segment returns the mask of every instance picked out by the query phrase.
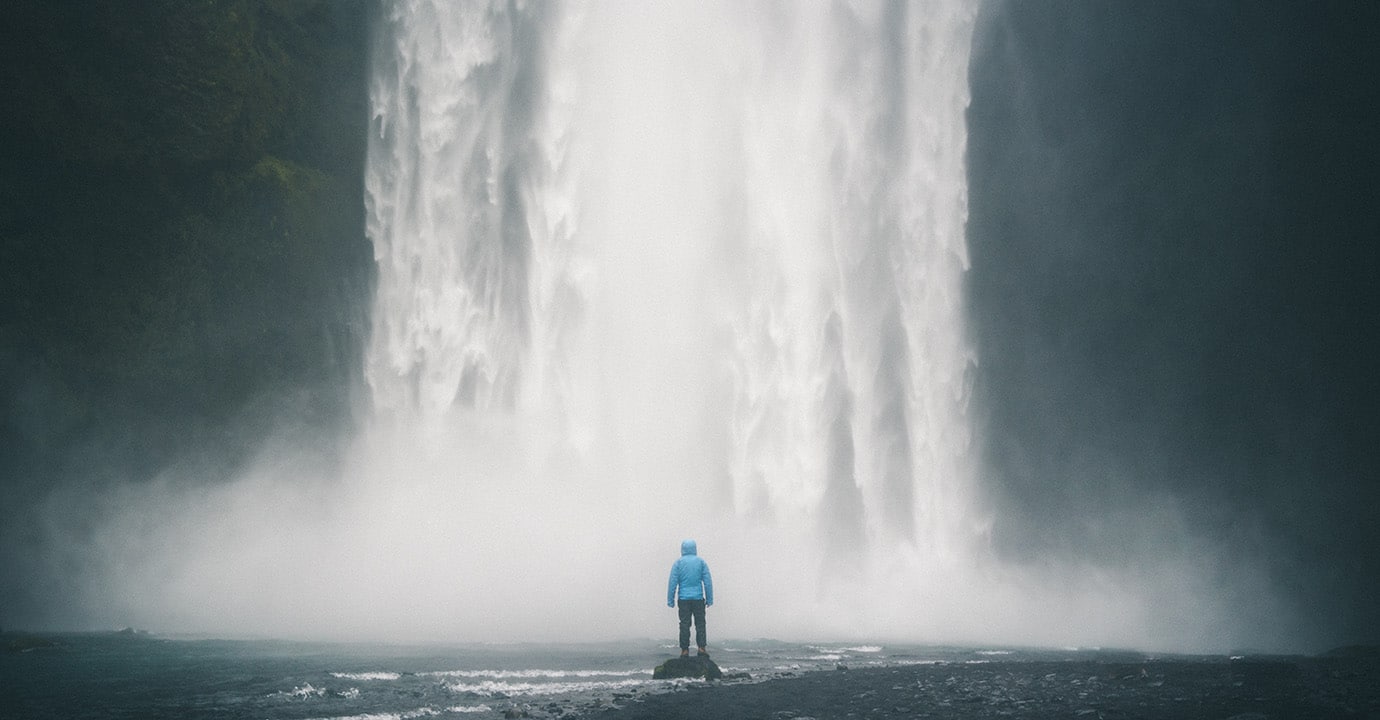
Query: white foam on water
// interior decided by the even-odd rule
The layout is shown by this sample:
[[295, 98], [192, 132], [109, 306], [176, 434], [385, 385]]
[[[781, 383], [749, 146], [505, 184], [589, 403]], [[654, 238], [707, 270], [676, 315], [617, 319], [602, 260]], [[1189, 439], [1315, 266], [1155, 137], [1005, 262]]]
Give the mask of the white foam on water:
[[475, 683], [446, 683], [447, 690], [458, 693], [472, 693], [478, 695], [501, 696], [536, 696], [574, 694], [595, 691], [624, 689], [648, 685], [652, 680], [640, 680], [568, 682], [534, 683], [500, 682], [490, 681]]
[[479, 706], [478, 710], [451, 708], [440, 710], [428, 707], [402, 712], [371, 713], [314, 718], [311, 720], [411, 720], [415, 718], [439, 716], [445, 712], [476, 712], [489, 710], [488, 706]]
[[397, 672], [377, 671], [375, 672], [360, 672], [356, 673], [336, 672], [329, 673], [334, 677], [345, 679], [358, 680], [397, 680], [402, 676]]
[[310, 720], [403, 720], [404, 715], [399, 713], [368, 713], [366, 714], [360, 714], [344, 716], [336, 716], [313, 718]]
[[279, 696], [284, 696], [301, 698], [316, 697], [323, 697], [327, 692], [326, 688], [318, 688], [308, 683], [304, 683], [303, 685], [294, 687], [291, 691], [280, 691], [273, 694]]
[[420, 676], [471, 678], [516, 679], [565, 678], [571, 677], [578, 678], [650, 676], [650, 671], [640, 670], [613, 671], [607, 670], [558, 670], [528, 669], [526, 670], [461, 670], [431, 671], [416, 673]]
[[820, 652], [828, 654], [841, 653], [861, 653], [866, 654], [875, 653], [879, 653], [883, 650], [883, 646], [871, 645], [864, 645], [862, 646], [832, 647], [820, 646], [811, 646], [811, 648]]

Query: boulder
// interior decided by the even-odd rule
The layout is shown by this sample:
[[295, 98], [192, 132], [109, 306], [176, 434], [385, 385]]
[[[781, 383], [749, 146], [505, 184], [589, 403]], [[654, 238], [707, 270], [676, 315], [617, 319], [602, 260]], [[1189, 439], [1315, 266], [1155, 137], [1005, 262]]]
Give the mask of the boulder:
[[721, 670], [709, 656], [703, 655], [673, 658], [656, 667], [653, 672], [653, 679], [695, 678], [710, 680], [716, 680], [723, 677]]

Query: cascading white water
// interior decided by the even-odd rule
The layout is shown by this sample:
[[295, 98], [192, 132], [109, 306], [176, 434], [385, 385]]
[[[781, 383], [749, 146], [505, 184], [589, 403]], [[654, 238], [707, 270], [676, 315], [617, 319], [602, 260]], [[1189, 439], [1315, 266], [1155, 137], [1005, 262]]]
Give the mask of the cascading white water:
[[911, 541], [934, 553], [948, 553], [971, 519], [966, 501], [971, 478], [966, 417], [968, 351], [963, 330], [960, 290], [966, 259], [965, 124], [967, 61], [973, 9], [966, 3], [838, 6], [810, 17], [758, 19], [756, 48], [750, 49], [741, 140], [748, 161], [741, 188], [741, 220], [732, 231], [744, 262], [730, 314], [735, 327], [735, 486], [740, 498], [764, 497], [769, 505], [803, 503], [806, 512], [824, 513], [839, 542]]
[[[927, 567], [967, 554], [976, 523], [966, 413], [972, 357], [965, 338], [960, 293], [966, 262], [965, 108], [973, 3], [603, 3], [576, 5], [401, 0], [386, 4], [378, 38], [366, 200], [379, 277], [367, 363], [375, 420], [416, 446], [390, 453], [434, 455], [437, 443], [450, 449], [423, 472], [466, 476], [455, 482], [489, 486], [458, 502], [493, 519], [511, 511], [566, 527], [571, 485], [607, 501], [581, 508], [580, 519], [607, 528], [636, 517], [663, 520], [669, 528], [627, 533], [627, 540], [696, 534], [726, 543], [796, 547], [830, 567], [872, 567], [879, 578], [899, 571], [895, 557], [923, 558]], [[470, 444], [523, 458], [540, 469], [466, 473]], [[474, 507], [508, 488], [540, 488], [523, 502]]]
[[570, 434], [626, 431], [645, 422], [634, 413], [650, 401], [682, 418], [698, 449], [722, 452], [736, 510], [819, 513], [825, 496], [842, 527], [939, 548], [953, 537], [967, 512], [966, 349], [960, 304], [966, 211], [964, 168], [967, 52], [973, 17], [971, 3], [811, 5], [610, 4], [596, 7], [400, 2], [390, 4], [373, 89], [374, 127], [368, 171], [369, 231], [380, 273], [368, 370], [376, 410], [419, 420], [463, 409], [558, 414]]
[[[745, 637], [1200, 648], [1238, 609], [1212, 605], [1219, 568], [1195, 546], [1110, 570], [1072, 563], [1003, 564], [985, 553], [966, 410], [973, 359], [963, 331], [966, 64], [974, 9], [966, 3], [492, 3], [401, 0], [384, 3], [378, 25], [366, 205], [379, 274], [367, 364], [371, 409], [343, 456], [324, 461], [310, 448], [271, 443], [233, 484], [152, 482], [109, 501], [118, 508], [96, 541], [109, 571], [96, 587], [121, 621], [184, 631], [387, 640], [557, 641], [671, 637], [676, 620], [663, 603], [666, 574], [683, 537], [695, 537], [716, 578], [709, 643]], [[1177, 517], [1163, 509], [1145, 519], [1171, 529]]]
[[273, 441], [232, 483], [186, 483], [171, 475], [109, 496], [110, 520], [94, 532], [96, 574], [88, 593], [121, 622], [178, 631], [347, 639], [560, 642], [673, 636], [675, 617], [664, 605], [666, 574], [684, 537], [695, 537], [716, 578], [709, 643], [739, 638], [1221, 648], [1242, 609], [1223, 604], [1223, 575], [1260, 589], [1259, 616], [1274, 617], [1269, 578], [1232, 566], [1181, 528], [1171, 499], [1144, 511], [1176, 549], [1151, 548], [1116, 569], [1042, 558], [1016, 565], [987, 554], [966, 408], [973, 357], [965, 340], [960, 294], [964, 276], [966, 63], [974, 9], [966, 3], [548, 3], [399, 0], [383, 3], [377, 38], [366, 202], [379, 279], [367, 363], [371, 410], [347, 448], [326, 458], [291, 432]]

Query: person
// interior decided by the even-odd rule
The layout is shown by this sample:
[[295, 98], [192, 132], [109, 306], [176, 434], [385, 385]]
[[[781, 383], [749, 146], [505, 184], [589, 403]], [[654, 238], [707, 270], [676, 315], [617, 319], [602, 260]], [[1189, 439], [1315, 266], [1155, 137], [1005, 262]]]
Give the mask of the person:
[[690, 626], [693, 618], [696, 632], [697, 655], [708, 656], [705, 620], [705, 609], [714, 603], [712, 579], [708, 564], [697, 555], [697, 545], [693, 539], [685, 539], [681, 545], [681, 556], [673, 565], [670, 572], [667, 597], [668, 607], [678, 607], [679, 619], [679, 643], [682, 658], [689, 655]]

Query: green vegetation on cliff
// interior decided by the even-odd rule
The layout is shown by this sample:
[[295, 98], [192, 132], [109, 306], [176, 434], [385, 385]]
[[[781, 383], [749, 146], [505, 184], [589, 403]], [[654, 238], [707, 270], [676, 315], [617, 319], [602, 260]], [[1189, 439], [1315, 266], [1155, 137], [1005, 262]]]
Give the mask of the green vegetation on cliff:
[[146, 0], [139, 2], [20, 2], [0, 11], [0, 67], [9, 110], [0, 118], [0, 140], [6, 149], [0, 168], [0, 375], [1, 441], [4, 477], [31, 486], [91, 473], [93, 463], [125, 476], [151, 472], [191, 451], [217, 451], [230, 459], [254, 443], [285, 411], [319, 425], [344, 417], [349, 386], [355, 382], [370, 269], [369, 248], [363, 234], [362, 173], [366, 139], [366, 4], [325, 0]]

